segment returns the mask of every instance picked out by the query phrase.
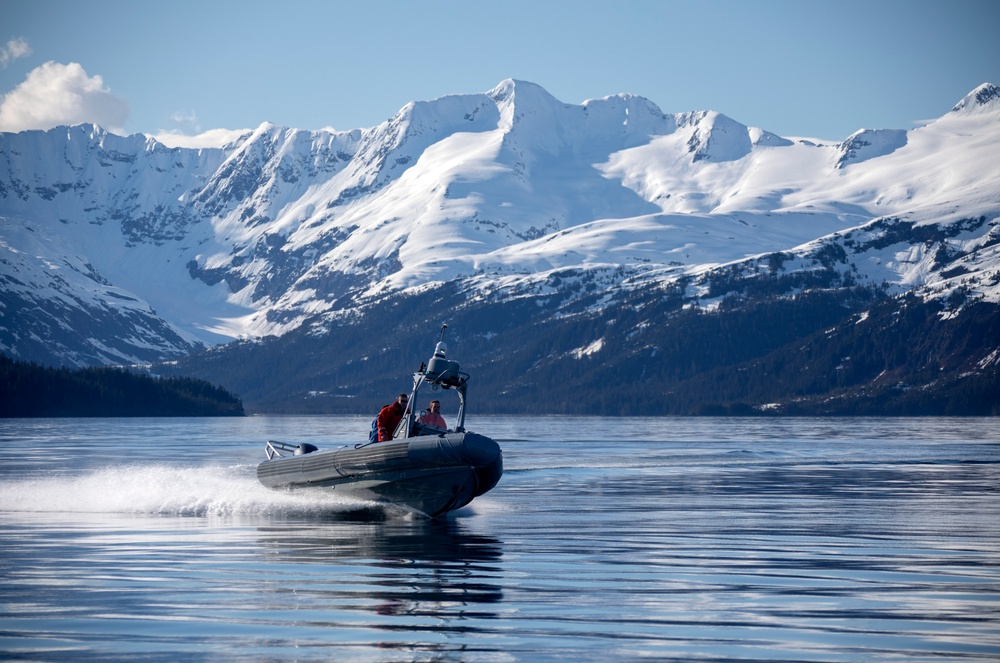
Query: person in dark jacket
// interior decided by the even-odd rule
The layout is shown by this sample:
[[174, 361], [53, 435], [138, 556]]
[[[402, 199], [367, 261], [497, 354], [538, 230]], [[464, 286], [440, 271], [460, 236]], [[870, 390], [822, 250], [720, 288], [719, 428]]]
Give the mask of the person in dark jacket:
[[378, 442], [392, 441], [394, 433], [396, 429], [406, 412], [408, 403], [408, 394], [401, 393], [394, 402], [382, 408], [377, 418], [378, 436]]

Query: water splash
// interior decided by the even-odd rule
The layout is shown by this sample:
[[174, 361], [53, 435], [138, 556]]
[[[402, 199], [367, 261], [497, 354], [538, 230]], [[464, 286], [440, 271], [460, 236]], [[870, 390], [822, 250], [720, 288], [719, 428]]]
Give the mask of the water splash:
[[303, 515], [310, 516], [350, 511], [373, 506], [369, 503], [324, 491], [292, 492], [271, 490], [259, 484], [253, 473], [253, 466], [223, 466], [181, 467], [158, 464], [133, 465], [107, 467], [72, 476], [61, 475], [4, 481], [0, 486], [0, 511], [26, 513], [102, 513], [189, 516], [290, 516]]

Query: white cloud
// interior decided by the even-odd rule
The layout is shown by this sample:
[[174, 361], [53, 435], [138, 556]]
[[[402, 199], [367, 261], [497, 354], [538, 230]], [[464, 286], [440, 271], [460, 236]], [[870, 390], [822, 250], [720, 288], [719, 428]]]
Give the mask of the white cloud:
[[160, 129], [158, 133], [149, 135], [167, 147], [204, 148], [220, 148], [252, 130], [248, 129], [237, 130], [217, 129], [203, 131], [199, 122], [195, 111], [176, 111], [170, 117], [171, 122], [179, 127], [171, 129]]
[[62, 64], [50, 61], [31, 71], [25, 80], [12, 91], [4, 95], [0, 104], [0, 131], [14, 132], [32, 129], [48, 129], [56, 126], [95, 123], [114, 133], [124, 133], [123, 127], [129, 111], [127, 102], [113, 95], [100, 76], [90, 77], [79, 63]]
[[247, 133], [253, 131], [249, 129], [236, 130], [220, 129], [214, 129], [195, 134], [188, 134], [173, 130], [161, 131], [157, 134], [152, 134], [150, 136], [167, 147], [204, 148], [216, 148], [221, 147]]
[[7, 68], [10, 63], [19, 58], [29, 55], [32, 51], [31, 47], [25, 39], [21, 38], [15, 38], [8, 41], [6, 45], [0, 47], [0, 66]]

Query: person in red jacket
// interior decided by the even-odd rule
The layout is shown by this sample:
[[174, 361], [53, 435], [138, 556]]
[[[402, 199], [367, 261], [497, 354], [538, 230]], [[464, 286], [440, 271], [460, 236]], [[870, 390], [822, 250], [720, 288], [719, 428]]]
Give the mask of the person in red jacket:
[[382, 408], [377, 418], [378, 438], [379, 442], [391, 441], [395, 431], [407, 410], [408, 400], [407, 394], [401, 393], [394, 402]]

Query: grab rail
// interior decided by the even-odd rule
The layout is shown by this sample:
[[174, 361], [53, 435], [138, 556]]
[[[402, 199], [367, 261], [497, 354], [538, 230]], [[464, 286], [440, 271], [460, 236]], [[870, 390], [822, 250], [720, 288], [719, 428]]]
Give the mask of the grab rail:
[[293, 453], [297, 449], [299, 445], [290, 443], [272, 440], [268, 440], [266, 444], [265, 453], [269, 461], [277, 457], [283, 457], [282, 451]]

